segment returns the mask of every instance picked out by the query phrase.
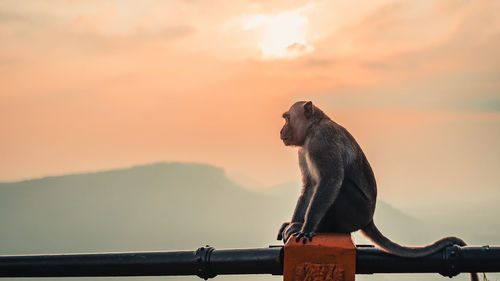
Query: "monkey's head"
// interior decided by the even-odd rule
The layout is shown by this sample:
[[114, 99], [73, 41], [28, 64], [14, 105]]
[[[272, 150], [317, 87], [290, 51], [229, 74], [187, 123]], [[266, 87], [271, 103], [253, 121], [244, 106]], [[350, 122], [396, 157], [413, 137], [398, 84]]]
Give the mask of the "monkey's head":
[[280, 132], [280, 136], [282, 140], [286, 146], [302, 146], [306, 139], [308, 130], [311, 125], [316, 119], [317, 121], [318, 114], [322, 114], [321, 110], [314, 106], [311, 101], [299, 101], [292, 105], [290, 109], [282, 115], [286, 122]]

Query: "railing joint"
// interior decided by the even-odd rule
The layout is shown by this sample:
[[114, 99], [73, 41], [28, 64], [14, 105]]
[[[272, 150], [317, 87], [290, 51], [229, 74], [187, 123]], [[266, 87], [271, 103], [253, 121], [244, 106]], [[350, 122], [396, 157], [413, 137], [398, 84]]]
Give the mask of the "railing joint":
[[196, 259], [196, 269], [197, 275], [201, 278], [206, 280], [210, 278], [213, 278], [218, 275], [215, 273], [211, 267], [210, 258], [212, 253], [215, 249], [214, 248], [209, 246], [209, 245], [204, 246], [206, 247], [201, 247], [197, 249], [195, 253]]
[[438, 273], [442, 275], [451, 278], [459, 274], [461, 271], [459, 267], [459, 263], [461, 259], [462, 255], [462, 251], [460, 247], [456, 245], [453, 245], [446, 248], [442, 251], [442, 258], [444, 266], [443, 267], [442, 271]]

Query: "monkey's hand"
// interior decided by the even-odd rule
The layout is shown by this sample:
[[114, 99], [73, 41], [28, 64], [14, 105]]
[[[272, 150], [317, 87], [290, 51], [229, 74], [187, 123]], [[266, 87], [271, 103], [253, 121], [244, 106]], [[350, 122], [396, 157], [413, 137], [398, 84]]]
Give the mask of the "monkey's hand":
[[299, 232], [302, 227], [302, 223], [297, 222], [293, 222], [289, 224], [288, 224], [282, 232], [282, 234], [283, 242], [286, 243], [291, 236], [296, 233]]
[[313, 237], [316, 234], [313, 232], [303, 232], [301, 231], [296, 233], [292, 236], [294, 236], [296, 240], [296, 242], [300, 242], [301, 238], [303, 244], [306, 244], [308, 238], [310, 242], [312, 241]]
[[277, 239], [278, 240], [282, 240], [283, 238], [283, 232], [285, 229], [290, 223], [291, 222], [284, 222], [280, 228], [278, 232]]

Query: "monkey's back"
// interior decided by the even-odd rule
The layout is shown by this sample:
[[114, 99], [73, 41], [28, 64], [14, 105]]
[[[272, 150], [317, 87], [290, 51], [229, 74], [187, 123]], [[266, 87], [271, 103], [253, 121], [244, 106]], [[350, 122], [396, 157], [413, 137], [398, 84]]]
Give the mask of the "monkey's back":
[[368, 161], [366, 156], [358, 143], [349, 131], [340, 125], [331, 120], [328, 120], [332, 123], [332, 127], [335, 131], [334, 137], [339, 139], [342, 146], [344, 167], [344, 177], [354, 182], [358, 188], [362, 191], [363, 194], [375, 202], [377, 194], [377, 189], [375, 177], [372, 168]]
[[375, 209], [377, 190], [374, 174], [368, 161], [363, 151], [355, 139], [345, 128], [331, 120], [327, 119], [318, 124], [321, 128], [320, 131], [327, 132], [324, 136], [326, 142], [336, 146], [340, 149], [340, 155], [344, 170], [343, 181], [339, 196], [334, 205], [330, 209], [325, 216], [321, 224], [324, 232], [352, 232], [364, 227], [372, 220]]

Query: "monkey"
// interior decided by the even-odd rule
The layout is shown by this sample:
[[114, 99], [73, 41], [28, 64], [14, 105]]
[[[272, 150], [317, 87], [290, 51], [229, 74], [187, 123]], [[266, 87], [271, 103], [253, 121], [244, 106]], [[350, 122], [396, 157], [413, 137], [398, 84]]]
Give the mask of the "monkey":
[[[286, 120], [280, 132], [280, 137], [285, 146], [293, 146], [298, 148], [299, 167], [301, 171], [303, 187], [290, 222], [283, 223], [279, 230], [277, 239], [285, 242], [292, 236], [299, 242], [306, 244], [308, 239], [311, 242], [315, 233], [351, 233], [359, 230], [376, 245], [384, 251], [400, 257], [416, 258], [426, 256], [437, 252], [448, 246], [455, 245], [463, 246], [467, 245], [462, 239], [455, 237], [445, 237], [428, 246], [422, 247], [408, 247], [402, 246], [390, 240], [379, 231], [373, 220], [376, 203], [377, 187], [373, 171], [363, 151], [352, 135], [343, 127], [330, 119], [324, 112], [309, 101], [300, 101], [293, 104], [282, 116]], [[473, 275], [471, 272], [471, 280], [476, 280]]]

